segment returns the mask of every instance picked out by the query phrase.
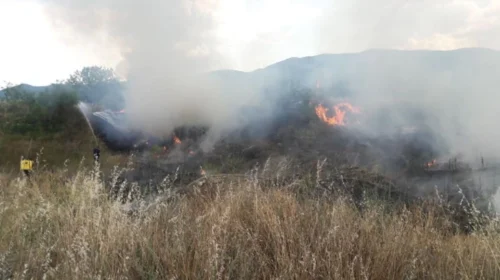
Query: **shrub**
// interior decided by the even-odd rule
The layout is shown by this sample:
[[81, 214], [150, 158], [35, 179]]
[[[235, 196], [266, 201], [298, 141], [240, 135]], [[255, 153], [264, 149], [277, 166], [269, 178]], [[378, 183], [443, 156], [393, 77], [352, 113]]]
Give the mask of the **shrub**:
[[68, 134], [82, 129], [81, 125], [85, 124], [80, 113], [76, 107], [78, 102], [78, 98], [76, 94], [61, 87], [62, 88], [54, 88], [49, 91], [38, 93], [31, 93], [8, 89], [1, 103], [2, 111], [0, 128], [4, 133], [28, 135], [34, 137], [46, 136], [48, 134], [61, 133], [65, 132]]

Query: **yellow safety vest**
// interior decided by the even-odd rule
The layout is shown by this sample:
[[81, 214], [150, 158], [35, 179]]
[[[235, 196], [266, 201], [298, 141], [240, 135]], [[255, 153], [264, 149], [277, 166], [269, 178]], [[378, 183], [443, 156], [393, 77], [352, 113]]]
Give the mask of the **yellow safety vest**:
[[33, 166], [33, 161], [29, 160], [21, 160], [20, 168], [24, 171], [25, 170], [32, 170]]

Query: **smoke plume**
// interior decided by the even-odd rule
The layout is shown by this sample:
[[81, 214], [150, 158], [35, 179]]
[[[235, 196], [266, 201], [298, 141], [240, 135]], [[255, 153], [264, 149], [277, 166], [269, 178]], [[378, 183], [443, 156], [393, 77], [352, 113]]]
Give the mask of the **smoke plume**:
[[318, 66], [318, 70], [310, 76], [320, 80], [323, 88], [335, 94], [343, 93], [349, 97], [352, 103], [362, 108], [365, 115], [369, 118], [362, 123], [362, 130], [368, 134], [389, 136], [394, 135], [396, 127], [418, 125], [423, 125], [431, 129], [434, 134], [444, 139], [445, 143], [440, 148], [451, 156], [461, 154], [469, 160], [476, 160], [482, 156], [500, 158], [500, 134], [495, 127], [500, 114], [496, 106], [500, 100], [496, 92], [500, 87], [500, 81], [496, 78], [500, 73], [500, 52], [483, 49], [463, 49], [454, 51], [392, 51], [374, 50], [352, 55], [340, 55], [321, 59], [329, 62], [324, 66]]
[[[324, 9], [323, 19], [317, 31], [317, 52], [339, 53], [365, 51], [369, 48], [415, 50], [421, 49], [444, 50], [452, 52], [382, 52], [372, 51], [351, 60], [349, 65], [340, 63], [344, 69], [326, 77], [337, 82], [341, 79], [348, 90], [357, 96], [357, 102], [362, 103], [371, 111], [377, 111], [407, 103], [425, 112], [426, 124], [437, 134], [445, 138], [449, 153], [462, 153], [473, 159], [483, 155], [500, 157], [500, 135], [495, 127], [499, 114], [496, 106], [500, 100], [496, 92], [500, 86], [496, 78], [500, 73], [500, 53], [484, 49], [454, 50], [464, 48], [482, 47], [500, 49], [499, 3], [491, 0], [477, 1], [468, 0], [456, 1], [445, 0], [431, 1], [391, 1], [385, 0], [368, 3], [364, 1], [349, 1], [337, 1]], [[390, 117], [395, 124], [411, 118], [410, 114], [404, 111]], [[364, 128], [371, 132], [387, 133], [387, 127], [379, 126]]]
[[[363, 131], [368, 134], [389, 136], [394, 133], [393, 128], [418, 122], [427, 126], [436, 134], [445, 139], [444, 150], [451, 154], [465, 153], [471, 159], [481, 155], [500, 156], [500, 133], [495, 127], [499, 114], [497, 109], [500, 67], [499, 52], [476, 49], [448, 52], [416, 52], [376, 51], [310, 59], [290, 60], [267, 69], [249, 74], [237, 73], [223, 75], [222, 79], [215, 79], [205, 73], [224, 64], [224, 56], [217, 51], [220, 43], [214, 33], [216, 22], [214, 16], [220, 2], [207, 0], [162, 1], [158, 0], [140, 1], [126, 0], [88, 1], [50, 0], [47, 9], [64, 34], [71, 34], [73, 41], [105, 38], [117, 46], [123, 58], [120, 68], [126, 75], [128, 82], [126, 109], [135, 127], [157, 135], [167, 135], [176, 127], [186, 125], [202, 125], [210, 127], [206, 147], [227, 131], [241, 124], [240, 113], [242, 106], [256, 103], [271, 104], [267, 95], [264, 103], [261, 95], [254, 94], [261, 89], [255, 85], [286, 80], [297, 80], [312, 86], [319, 80], [323, 88], [334, 95], [346, 90], [352, 101], [362, 108], [366, 116], [383, 115], [386, 110], [385, 122], [374, 120], [363, 122]], [[419, 30], [423, 37], [435, 38], [433, 32], [460, 39], [480, 40], [479, 33], [472, 33], [484, 23], [472, 15], [488, 15], [498, 7], [490, 3], [479, 7], [443, 1], [408, 2], [403, 4], [379, 3], [368, 6], [363, 1], [339, 2], [334, 13], [319, 31], [319, 51], [331, 52], [335, 45], [343, 47], [342, 52], [377, 47], [390, 48], [407, 45], [412, 40], [410, 35]], [[449, 8], [454, 11], [447, 22], [436, 29], [432, 24], [418, 25], [418, 14], [429, 14], [436, 23]], [[411, 113], [405, 106], [418, 108], [421, 116]], [[389, 112], [388, 108], [400, 106], [402, 110]], [[269, 105], [267, 115], [276, 114]], [[468, 14], [473, 22], [464, 21]], [[457, 28], [468, 32], [457, 33]], [[492, 28], [493, 34], [500, 29]]]
[[[219, 134], [235, 125], [233, 116], [238, 112], [240, 106], [248, 102], [247, 95], [241, 87], [237, 92], [230, 92], [236, 89], [220, 86], [216, 80], [207, 78], [206, 72], [219, 67], [225, 58], [217, 52], [217, 38], [213, 35], [215, 25], [213, 14], [219, 2], [208, 0], [158, 0], [138, 1], [132, 0], [82, 1], [49, 0], [47, 9], [60, 31], [75, 42], [90, 40], [106, 40], [117, 46], [121, 53], [123, 60], [117, 68], [128, 80], [126, 97], [126, 110], [134, 127], [143, 131], [159, 136], [169, 135], [175, 127], [186, 125], [201, 125], [210, 127], [210, 133]], [[216, 139], [218, 135], [208, 135]]]

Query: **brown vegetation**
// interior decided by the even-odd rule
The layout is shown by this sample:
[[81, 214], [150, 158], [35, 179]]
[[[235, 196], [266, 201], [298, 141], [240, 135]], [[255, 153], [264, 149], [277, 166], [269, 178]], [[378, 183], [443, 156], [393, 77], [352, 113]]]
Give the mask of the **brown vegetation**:
[[428, 279], [498, 279], [500, 275], [500, 237], [496, 230], [498, 223], [493, 220], [485, 227], [469, 235], [453, 234], [450, 230], [451, 224], [441, 213], [439, 206], [433, 207], [416, 206], [408, 208], [392, 209], [385, 204], [372, 200], [366, 201], [362, 213], [343, 196], [311, 198], [299, 194], [296, 184], [303, 184], [302, 188], [311, 188], [303, 182], [286, 182], [270, 187], [269, 182], [259, 180], [257, 176], [227, 176], [212, 180], [212, 184], [190, 184], [194, 191], [181, 195], [172, 190], [168, 184], [160, 186], [163, 199], [142, 197], [140, 192], [131, 192], [136, 204], [120, 203], [110, 200], [105, 187], [96, 172], [82, 170], [75, 176], [67, 176], [63, 170], [35, 176], [31, 182], [23, 178], [0, 179], [0, 278], [25, 279], [170, 279]]

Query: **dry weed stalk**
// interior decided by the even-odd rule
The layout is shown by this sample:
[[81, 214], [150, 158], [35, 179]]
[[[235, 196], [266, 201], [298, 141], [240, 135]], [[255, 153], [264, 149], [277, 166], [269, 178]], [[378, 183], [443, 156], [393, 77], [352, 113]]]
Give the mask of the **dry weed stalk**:
[[[68, 181], [65, 172], [38, 175], [29, 186], [24, 178], [12, 178], [3, 187], [0, 199], [0, 278], [4, 279], [145, 279], [255, 279], [270, 278], [295, 279], [499, 279], [500, 239], [497, 220], [472, 235], [450, 234], [438, 207], [415, 206], [397, 211], [387, 211], [387, 206], [376, 201], [365, 201], [364, 212], [359, 212], [345, 196], [331, 199], [301, 197], [288, 186], [302, 183], [283, 179], [287, 163], [283, 159], [274, 165], [270, 159], [262, 168], [256, 168], [246, 176], [206, 176], [200, 185], [192, 184], [199, 191], [174, 195], [169, 185], [172, 179], [166, 178], [158, 188], [168, 199], [149, 200], [141, 194], [138, 186], [129, 186], [132, 192], [111, 199], [98, 170], [82, 170]], [[136, 208], [124, 210], [124, 202], [130, 206], [130, 200], [138, 202]], [[312, 185], [325, 183], [313, 181]]]

